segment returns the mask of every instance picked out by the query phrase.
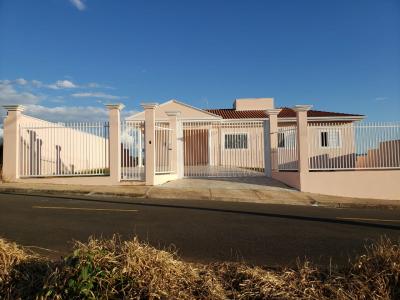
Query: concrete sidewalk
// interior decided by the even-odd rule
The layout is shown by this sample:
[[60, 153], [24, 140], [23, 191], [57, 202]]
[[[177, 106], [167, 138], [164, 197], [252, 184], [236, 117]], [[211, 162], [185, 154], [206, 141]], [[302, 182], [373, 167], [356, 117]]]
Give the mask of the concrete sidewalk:
[[152, 187], [141, 185], [111, 186], [99, 186], [34, 184], [6, 183], [0, 183], [0, 192], [5, 193], [39, 194], [41, 193], [61, 195], [59, 194], [99, 196], [100, 195], [129, 197], [147, 199], [167, 199], [225, 201], [293, 205], [340, 207], [377, 207], [396, 208], [400, 209], [400, 201], [396, 200], [381, 200], [338, 197], [300, 192], [288, 187], [277, 181], [263, 177], [253, 177], [249, 178], [187, 179], [178, 180], [161, 185]]

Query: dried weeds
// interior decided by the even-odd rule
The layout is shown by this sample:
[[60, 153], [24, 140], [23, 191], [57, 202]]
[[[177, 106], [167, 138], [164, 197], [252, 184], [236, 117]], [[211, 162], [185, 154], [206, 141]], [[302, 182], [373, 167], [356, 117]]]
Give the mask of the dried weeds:
[[173, 299], [400, 299], [400, 244], [384, 238], [366, 248], [365, 252], [345, 268], [317, 267], [307, 261], [298, 264], [297, 268], [276, 270], [236, 263], [224, 263], [208, 265], [195, 265], [179, 260], [175, 252], [158, 250], [144, 243], [139, 242], [137, 238], [130, 241], [122, 241], [116, 236], [109, 240], [90, 238], [87, 243], [76, 242], [73, 253], [64, 259], [56, 262], [51, 262], [28, 253], [15, 244], [0, 239], [0, 299]]

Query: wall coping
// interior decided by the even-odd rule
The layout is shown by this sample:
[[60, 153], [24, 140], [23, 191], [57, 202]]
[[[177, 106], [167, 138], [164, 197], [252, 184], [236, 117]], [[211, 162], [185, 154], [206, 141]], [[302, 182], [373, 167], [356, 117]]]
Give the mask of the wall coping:
[[25, 110], [25, 106], [21, 105], [3, 105], [4, 108], [8, 111], [21, 111], [21, 112]]
[[157, 103], [141, 103], [141, 105], [145, 110], [148, 109], [154, 109], [158, 106], [160, 105]]
[[115, 109], [122, 110], [125, 106], [125, 105], [121, 103], [117, 103], [115, 104], [105, 104], [106, 107], [110, 110]]
[[295, 105], [293, 108], [294, 111], [299, 112], [306, 111], [310, 110], [313, 106], [314, 105]]
[[280, 113], [281, 109], [267, 109], [266, 112], [268, 115], [268, 116], [273, 115], [278, 115]]

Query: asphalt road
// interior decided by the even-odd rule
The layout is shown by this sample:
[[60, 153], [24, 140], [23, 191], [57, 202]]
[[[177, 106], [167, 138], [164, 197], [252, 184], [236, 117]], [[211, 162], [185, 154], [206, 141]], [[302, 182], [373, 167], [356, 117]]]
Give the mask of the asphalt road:
[[309, 258], [317, 263], [327, 263], [332, 258], [333, 264], [342, 264], [362, 250], [365, 244], [384, 235], [397, 240], [400, 238], [400, 210], [374, 209], [339, 209], [315, 207], [274, 205], [229, 202], [133, 199], [110, 197], [81, 197], [42, 195], [0, 194], [0, 237], [13, 241], [53, 258], [65, 255], [70, 249], [72, 239], [84, 241], [91, 235], [109, 237], [116, 233], [120, 233], [125, 240], [135, 235], [160, 249], [173, 245], [184, 260], [199, 262], [230, 261], [245, 261], [253, 264], [274, 266], [296, 264], [296, 258]]

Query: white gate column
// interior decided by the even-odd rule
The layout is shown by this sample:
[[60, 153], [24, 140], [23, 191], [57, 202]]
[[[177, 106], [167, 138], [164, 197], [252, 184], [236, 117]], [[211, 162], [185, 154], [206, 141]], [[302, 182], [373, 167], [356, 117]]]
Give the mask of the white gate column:
[[109, 111], [109, 160], [110, 174], [110, 178], [113, 184], [118, 184], [121, 179], [121, 127], [120, 116], [120, 111], [124, 108], [124, 104], [106, 104], [106, 106]]
[[308, 159], [309, 161], [308, 144], [308, 126], [307, 111], [311, 109], [313, 105], [294, 105], [296, 106], [292, 109], [296, 111], [297, 131], [297, 137], [298, 163], [298, 169], [300, 177], [300, 191], [303, 185], [304, 186], [307, 176], [309, 170]]
[[267, 139], [269, 135], [269, 143], [265, 143], [269, 149], [264, 149], [265, 153], [270, 153], [269, 157], [266, 157], [265, 164], [265, 176], [272, 177], [272, 171], [278, 171], [278, 155], [277, 151], [278, 141], [278, 115], [281, 109], [267, 109], [266, 112], [269, 118], [268, 122], [268, 126], [265, 126], [269, 132], [267, 132]]
[[3, 168], [2, 172], [3, 180], [8, 181], [16, 181], [19, 177], [20, 161], [20, 157], [19, 128], [22, 117], [22, 112], [25, 108], [21, 105], [6, 105], [2, 106], [7, 110], [7, 116], [4, 121], [3, 132]]
[[154, 185], [155, 181], [156, 162], [155, 155], [155, 108], [159, 105], [156, 103], [145, 103], [141, 104], [144, 109], [145, 115], [145, 179], [146, 185]]

